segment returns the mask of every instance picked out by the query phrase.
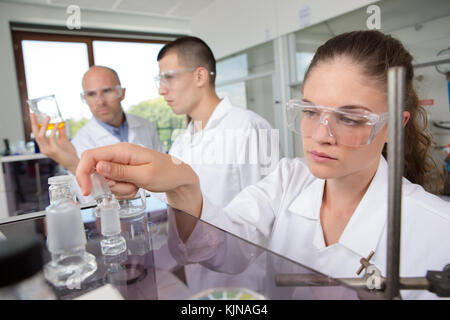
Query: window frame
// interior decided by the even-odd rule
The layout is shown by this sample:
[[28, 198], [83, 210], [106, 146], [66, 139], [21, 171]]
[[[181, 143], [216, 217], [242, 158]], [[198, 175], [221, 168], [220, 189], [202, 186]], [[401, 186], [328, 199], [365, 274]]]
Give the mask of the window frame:
[[85, 43], [87, 46], [89, 67], [95, 65], [93, 46], [93, 41], [125, 42], [142, 43], [152, 43], [165, 44], [170, 42], [170, 40], [149, 39], [135, 38], [131, 37], [101, 36], [79, 35], [57, 33], [35, 32], [29, 31], [11, 30], [12, 41], [13, 43], [16, 70], [19, 92], [21, 110], [25, 139], [25, 141], [29, 141], [31, 133], [31, 124], [29, 116], [29, 108], [27, 103], [28, 97], [25, 69], [22, 44], [22, 40], [50, 41], [59, 42], [72, 42]]

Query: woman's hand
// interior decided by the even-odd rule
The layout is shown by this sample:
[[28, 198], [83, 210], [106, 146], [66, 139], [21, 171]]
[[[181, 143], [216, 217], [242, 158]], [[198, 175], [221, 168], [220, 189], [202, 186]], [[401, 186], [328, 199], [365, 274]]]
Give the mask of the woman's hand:
[[[79, 161], [76, 150], [68, 138], [64, 127], [58, 129], [56, 124], [48, 137], [46, 136], [47, 126], [50, 120], [48, 116], [40, 129], [39, 127], [37, 118], [35, 114], [30, 114], [31, 125], [35, 140], [39, 146], [41, 153], [46, 155], [66, 168], [74, 175]], [[59, 136], [57, 140], [56, 133], [57, 129]]]
[[169, 155], [136, 145], [128, 143], [121, 143], [113, 145], [87, 150], [82, 155], [76, 171], [76, 178], [85, 196], [91, 193], [90, 173], [95, 169], [106, 178], [115, 182], [110, 184], [113, 192], [122, 195], [135, 193], [139, 187], [152, 192], [166, 192], [169, 205], [173, 207], [187, 212], [195, 216], [199, 217], [201, 213], [202, 201], [202, 196], [198, 177], [190, 166]]

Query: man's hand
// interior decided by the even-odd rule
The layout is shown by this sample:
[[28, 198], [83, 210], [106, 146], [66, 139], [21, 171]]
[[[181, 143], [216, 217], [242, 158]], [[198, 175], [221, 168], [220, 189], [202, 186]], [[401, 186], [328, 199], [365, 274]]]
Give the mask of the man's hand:
[[[39, 128], [36, 114], [30, 114], [31, 125], [35, 140], [38, 143], [41, 153], [46, 155], [68, 169], [74, 175], [79, 161], [75, 148], [69, 140], [65, 131], [65, 127], [60, 128], [56, 125], [52, 130], [50, 135], [46, 137], [47, 126], [50, 120], [48, 116], [40, 128]], [[56, 131], [58, 131], [58, 140], [56, 137]]]
[[190, 166], [169, 155], [136, 145], [128, 143], [120, 143], [113, 145], [87, 150], [82, 155], [76, 171], [76, 177], [84, 195], [90, 194], [91, 190], [90, 175], [95, 169], [106, 178], [115, 182], [110, 184], [112, 192], [120, 195], [135, 194], [138, 187], [154, 192], [166, 192], [167, 198], [170, 205], [199, 217], [201, 212], [202, 198], [198, 177]]

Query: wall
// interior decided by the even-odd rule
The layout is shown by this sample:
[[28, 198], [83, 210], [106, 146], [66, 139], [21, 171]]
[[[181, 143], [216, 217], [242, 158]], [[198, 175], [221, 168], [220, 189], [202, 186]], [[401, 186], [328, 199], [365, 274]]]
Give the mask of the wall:
[[[192, 33], [206, 41], [211, 47], [218, 59], [233, 53], [256, 45], [311, 25], [376, 2], [376, 0], [350, 0], [340, 1], [318, 0], [244, 0], [218, 0], [192, 18]], [[302, 13], [305, 18], [301, 19]]]
[[[38, 3], [32, 5], [28, 4], [7, 2], [0, 2], [0, 95], [1, 99], [0, 112], [0, 150], [3, 150], [3, 139], [8, 138], [11, 143], [24, 138], [17, 78], [9, 22], [17, 22], [41, 24], [65, 26], [69, 14], [66, 13], [66, 6], [47, 7]], [[148, 32], [181, 34], [190, 32], [190, 22], [185, 19], [165, 18], [156, 16], [132, 14], [118, 14], [113, 12], [93, 10], [85, 10], [81, 7], [81, 28], [96, 28]]]

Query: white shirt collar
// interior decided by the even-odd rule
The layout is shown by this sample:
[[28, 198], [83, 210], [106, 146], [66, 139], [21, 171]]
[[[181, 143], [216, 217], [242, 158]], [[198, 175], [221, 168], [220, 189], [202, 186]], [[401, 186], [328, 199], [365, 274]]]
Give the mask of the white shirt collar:
[[[355, 252], [365, 258], [371, 251], [375, 251], [387, 221], [387, 186], [388, 168], [386, 160], [381, 155], [378, 169], [369, 187], [345, 228], [338, 242], [341, 245]], [[320, 211], [325, 180], [320, 179], [316, 179], [292, 202], [288, 209], [291, 212], [312, 220], [320, 220]], [[311, 239], [318, 248], [325, 245], [316, 232], [315, 239]]]
[[375, 251], [387, 222], [388, 207], [387, 203], [388, 199], [388, 168], [386, 160], [381, 155], [378, 169], [366, 193], [359, 204], [339, 239], [339, 243], [352, 250], [362, 256], [367, 256], [371, 251]]
[[214, 110], [209, 119], [205, 127], [205, 129], [211, 129], [217, 126], [219, 123], [224, 117], [232, 108], [231, 102], [227, 96], [225, 96], [219, 103]]
[[[213, 111], [210, 117], [207, 122], [206, 126], [202, 129], [205, 130], [209, 130], [214, 128], [217, 127], [220, 122], [225, 116], [232, 109], [232, 105], [228, 97], [226, 95], [219, 103]], [[192, 135], [193, 131], [193, 129], [194, 121], [191, 121], [188, 126], [186, 131], [190, 134]]]

